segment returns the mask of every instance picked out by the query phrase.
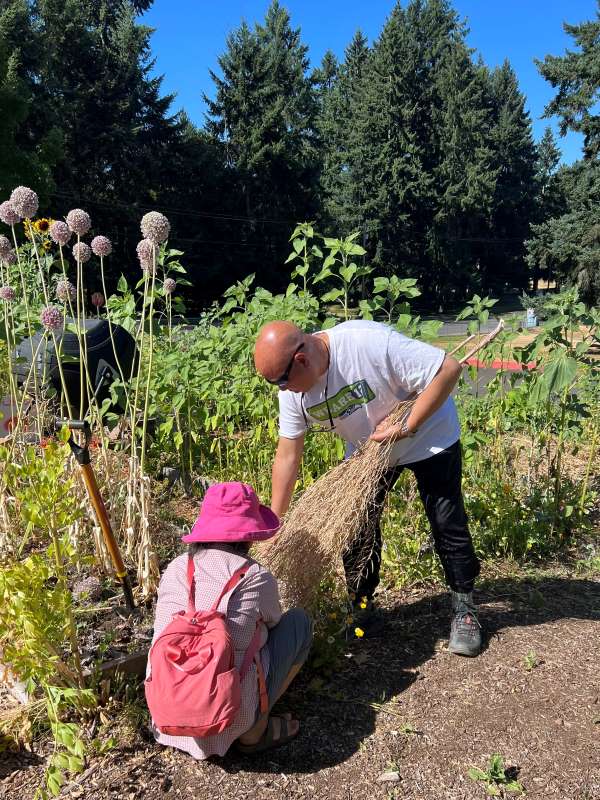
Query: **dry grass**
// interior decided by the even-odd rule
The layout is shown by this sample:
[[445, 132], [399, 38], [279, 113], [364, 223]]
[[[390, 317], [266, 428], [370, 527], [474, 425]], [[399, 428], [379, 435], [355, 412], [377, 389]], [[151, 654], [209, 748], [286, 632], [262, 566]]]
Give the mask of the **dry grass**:
[[[352, 456], [329, 471], [307, 489], [293, 506], [286, 516], [279, 534], [273, 539], [256, 546], [255, 551], [258, 560], [272, 571], [281, 583], [280, 590], [284, 604], [288, 607], [294, 606], [311, 607], [322, 580], [330, 576], [343, 577], [342, 555], [353, 545], [357, 533], [368, 526], [370, 517], [378, 512], [374, 502], [382, 478], [389, 469], [389, 456], [396, 442], [390, 441], [380, 443], [368, 440]], [[401, 402], [387, 419], [391, 425], [402, 422], [407, 418], [414, 401]], [[367, 563], [371, 555], [367, 546], [356, 562], [359, 570]]]

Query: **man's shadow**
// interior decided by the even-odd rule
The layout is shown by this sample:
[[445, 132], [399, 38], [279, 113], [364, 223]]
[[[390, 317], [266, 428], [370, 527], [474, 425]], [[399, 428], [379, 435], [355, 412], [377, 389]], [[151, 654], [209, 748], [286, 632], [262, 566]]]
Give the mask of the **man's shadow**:
[[[451, 611], [448, 592], [442, 591], [411, 602], [402, 601], [402, 593], [381, 611], [384, 626], [372, 637], [347, 642], [340, 668], [316, 691], [310, 686], [310, 676], [301, 676], [275, 708], [275, 712], [289, 710], [301, 721], [300, 735], [289, 744], [256, 756], [240, 756], [233, 747], [219, 763], [228, 773], [245, 772], [300, 774], [312, 773], [343, 763], [359, 749], [363, 741], [373, 733], [380, 705], [400, 696], [419, 676], [419, 668], [434, 656], [448, 636]], [[481, 581], [476, 596], [480, 611], [485, 649], [491, 639], [505, 629], [522, 626], [536, 625], [567, 618], [600, 620], [600, 583], [584, 579], [554, 579], [498, 579]]]

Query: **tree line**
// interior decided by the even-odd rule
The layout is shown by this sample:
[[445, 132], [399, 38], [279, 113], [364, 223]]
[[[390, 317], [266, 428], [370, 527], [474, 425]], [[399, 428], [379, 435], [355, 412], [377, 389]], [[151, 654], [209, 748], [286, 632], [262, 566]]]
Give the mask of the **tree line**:
[[373, 45], [358, 31], [340, 61], [328, 51], [319, 66], [311, 68], [307, 47], [285, 8], [274, 0], [262, 22], [251, 27], [244, 22], [228, 36], [212, 77], [214, 88], [203, 127], [194, 126], [184, 112], [172, 112], [174, 97], [161, 92], [161, 78], [154, 76], [149, 27], [142, 22], [151, 0], [0, 0], [0, 201], [18, 184], [30, 185], [42, 196], [44, 214], [60, 217], [77, 205], [91, 212], [95, 231], [113, 237], [112, 278], [135, 275], [139, 217], [149, 209], [161, 209], [171, 219], [174, 245], [185, 251], [193, 288], [188, 299], [194, 309], [206, 306], [233, 281], [255, 271], [259, 284], [276, 291], [287, 286], [288, 238], [297, 221], [315, 220], [319, 230], [336, 236], [358, 231], [369, 261], [382, 274], [415, 278], [430, 308], [450, 307], [470, 294], [526, 289], [542, 277], [579, 284], [586, 299], [594, 301], [599, 295], [598, 260], [600, 229], [596, 215], [600, 118], [592, 112], [600, 82], [600, 17], [578, 26], [565, 26], [579, 49], [547, 57], [538, 67], [557, 92], [546, 113], [560, 118], [562, 129], [584, 132], [584, 157], [571, 167], [559, 166], [560, 153], [549, 128], [537, 144], [515, 72], [508, 62], [492, 70], [466, 44], [466, 26], [447, 0], [415, 0], [395, 4]]

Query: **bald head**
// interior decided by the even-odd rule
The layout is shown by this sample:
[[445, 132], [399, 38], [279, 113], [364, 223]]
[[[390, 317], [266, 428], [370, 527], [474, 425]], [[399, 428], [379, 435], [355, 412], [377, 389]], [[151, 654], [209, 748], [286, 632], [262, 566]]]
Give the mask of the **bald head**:
[[255, 366], [258, 372], [269, 380], [275, 380], [285, 369], [293, 354], [305, 340], [305, 335], [295, 324], [285, 321], [273, 321], [263, 326], [258, 335], [255, 346], [254, 355]]

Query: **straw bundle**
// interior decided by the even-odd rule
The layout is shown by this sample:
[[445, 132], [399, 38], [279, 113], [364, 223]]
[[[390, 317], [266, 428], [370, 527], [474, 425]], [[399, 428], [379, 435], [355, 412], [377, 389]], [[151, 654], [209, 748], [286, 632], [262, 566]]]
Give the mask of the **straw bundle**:
[[[376, 507], [375, 500], [382, 478], [389, 469], [390, 452], [396, 442], [377, 442], [368, 440], [349, 458], [330, 470], [307, 489], [289, 511], [277, 536], [255, 547], [257, 558], [279, 579], [282, 600], [287, 607], [298, 605], [306, 608], [311, 606], [322, 580], [330, 576], [341, 578], [344, 574], [342, 556], [352, 546], [356, 534], [372, 521], [376, 522], [379, 511]], [[391, 425], [402, 422], [409, 416], [414, 400], [399, 403], [388, 419]], [[371, 552], [369, 546], [364, 553], [359, 553], [356, 562], [360, 569], [370, 560]]]
[[[377, 442], [368, 440], [349, 458], [330, 470], [307, 489], [290, 509], [277, 536], [258, 545], [254, 549], [257, 560], [269, 569], [279, 581], [281, 598], [285, 607], [300, 606], [308, 609], [314, 604], [320, 583], [330, 576], [345, 585], [343, 554], [353, 548], [353, 560], [359, 573], [371, 559], [374, 537], [364, 536], [363, 552], [356, 552], [356, 537], [359, 532], [376, 523], [380, 512], [376, 499], [385, 475], [390, 468], [390, 453], [396, 441]], [[400, 403], [388, 417], [390, 425], [401, 423], [409, 416], [414, 398]], [[501, 319], [496, 329], [486, 336], [459, 361], [462, 365], [502, 330], [504, 324]], [[470, 337], [452, 352], [468, 343], [474, 337]], [[350, 580], [358, 576], [349, 575]]]

